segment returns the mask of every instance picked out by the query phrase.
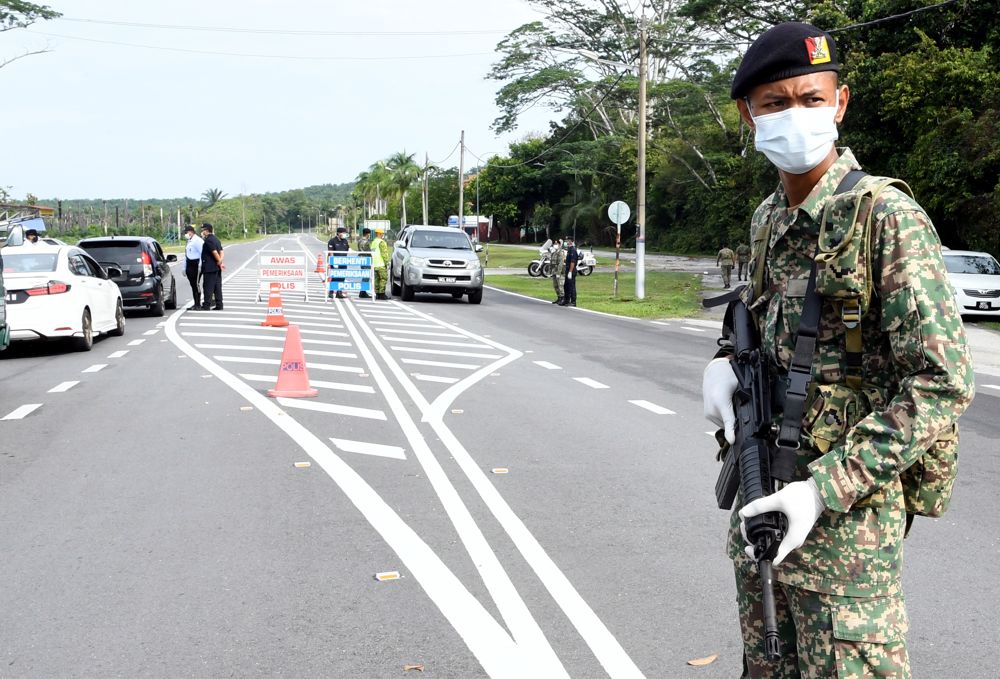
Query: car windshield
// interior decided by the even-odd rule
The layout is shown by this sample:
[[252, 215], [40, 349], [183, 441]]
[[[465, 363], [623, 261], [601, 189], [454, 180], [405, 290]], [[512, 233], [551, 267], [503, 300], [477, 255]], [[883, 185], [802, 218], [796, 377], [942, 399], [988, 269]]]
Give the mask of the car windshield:
[[78, 245], [85, 250], [95, 259], [102, 263], [113, 263], [123, 265], [142, 263], [141, 253], [138, 242], [83, 242]]
[[469, 241], [464, 232], [458, 231], [452, 233], [440, 231], [416, 231], [411, 239], [410, 247], [417, 248], [432, 248], [462, 250], [471, 250]]
[[946, 268], [949, 273], [962, 274], [977, 274], [1000, 275], [1000, 265], [992, 256], [976, 255], [945, 255], [944, 257]]
[[56, 270], [57, 260], [57, 253], [52, 253], [48, 254], [38, 253], [29, 254], [25, 253], [9, 253], [3, 259], [3, 274], [18, 273], [28, 273], [51, 272]]

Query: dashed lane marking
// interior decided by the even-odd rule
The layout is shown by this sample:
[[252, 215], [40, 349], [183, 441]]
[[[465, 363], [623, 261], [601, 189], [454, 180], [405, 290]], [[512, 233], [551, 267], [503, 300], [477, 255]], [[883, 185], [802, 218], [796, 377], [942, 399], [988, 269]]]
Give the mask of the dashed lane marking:
[[411, 359], [403, 358], [400, 362], [412, 365], [417, 365], [452, 368], [475, 370], [481, 366], [474, 364], [457, 363], [449, 362], [433, 361], [418, 359]]
[[81, 371], [83, 373], [94, 373], [98, 372], [107, 366], [107, 364], [95, 364]]
[[151, 336], [156, 335], [159, 331], [158, 327], [153, 329], [148, 330], [142, 334], [146, 336]]
[[139, 346], [145, 342], [147, 340], [143, 339], [136, 339], [129, 342], [128, 342], [127, 346]]
[[[351, 384], [310, 379], [309, 386], [319, 389], [329, 389], [362, 393], [374, 394], [375, 390], [372, 386], [365, 385]], [[276, 376], [272, 375], [240, 374], [240, 377], [246, 381], [252, 381], [276, 384]]]
[[550, 370], [561, 370], [562, 368], [555, 364], [545, 361], [534, 361], [535, 364], [545, 369]]
[[667, 408], [655, 404], [645, 400], [630, 400], [629, 402], [639, 407], [660, 415], [675, 415], [675, 412]]
[[418, 381], [451, 384], [457, 383], [459, 380], [458, 378], [430, 375], [419, 373], [411, 373], [411, 376]]
[[402, 460], [406, 459], [405, 450], [400, 447], [342, 439], [332, 438], [329, 439], [342, 451], [383, 457]]
[[654, 324], [662, 326], [670, 326], [671, 324], [666, 322], [658, 321], [653, 320], [655, 321], [651, 321], [652, 324]]
[[705, 329], [701, 328], [697, 328], [689, 326], [681, 326], [682, 328], [683, 329], [695, 332], [705, 332]]
[[416, 347], [411, 347], [391, 346], [390, 348], [395, 351], [448, 356], [494, 359], [503, 358], [503, 355], [486, 353], [447, 350], [439, 350]]
[[387, 417], [383, 411], [371, 409], [320, 402], [302, 399], [280, 398], [276, 399], [279, 405], [286, 408], [298, 409], [370, 419], [386, 421]]
[[22, 419], [31, 413], [42, 405], [41, 403], [37, 403], [33, 404], [26, 404], [21, 406], [2, 418], [2, 420], [15, 420]]
[[48, 389], [48, 393], [60, 393], [65, 392], [77, 385], [80, 381], [67, 381], [63, 382], [49, 390]]
[[1000, 390], [1000, 385], [984, 384], [983, 387], [993, 389]]
[[[222, 362], [259, 364], [279, 366], [281, 362], [279, 359], [227, 356], [213, 356], [214, 360]], [[307, 362], [306, 365], [309, 370], [315, 370], [345, 372], [357, 374], [363, 374], [363, 368], [351, 366], [343, 366], [320, 363]]]
[[595, 389], [606, 389], [610, 388], [609, 386], [589, 378], [583, 377], [578, 377], [573, 379], [585, 385]]
[[130, 350], [119, 350], [108, 355], [108, 358], [120, 358], [125, 356]]

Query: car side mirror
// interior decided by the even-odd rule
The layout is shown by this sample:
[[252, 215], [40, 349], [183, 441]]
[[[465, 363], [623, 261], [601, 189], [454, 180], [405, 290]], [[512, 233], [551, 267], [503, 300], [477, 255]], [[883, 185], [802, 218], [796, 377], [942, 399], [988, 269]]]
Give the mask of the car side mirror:
[[174, 254], [167, 254], [166, 259], [168, 263], [176, 262], [178, 257]]
[[118, 278], [123, 277], [124, 273], [122, 269], [116, 266], [108, 266], [103, 268], [109, 278]]
[[475, 246], [475, 252], [481, 252], [483, 251], [483, 247], [480, 243], [476, 243]]

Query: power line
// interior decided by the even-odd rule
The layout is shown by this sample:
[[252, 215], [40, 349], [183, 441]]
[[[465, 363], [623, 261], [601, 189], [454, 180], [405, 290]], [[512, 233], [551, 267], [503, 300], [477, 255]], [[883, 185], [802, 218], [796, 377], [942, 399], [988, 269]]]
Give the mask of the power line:
[[263, 29], [231, 27], [164, 24], [59, 17], [59, 21], [128, 27], [215, 32], [245, 33], [267, 35], [316, 36], [364, 37], [385, 36], [397, 37], [406, 36], [486, 35], [503, 33], [507, 31], [492, 29], [405, 31], [331, 31], [309, 30]]
[[312, 61], [395, 61], [454, 58], [489, 55], [495, 52], [481, 52], [426, 55], [378, 56], [314, 56], [227, 52], [158, 46], [88, 38], [53, 33], [29, 29], [27, 32], [46, 36], [95, 43], [146, 49], [208, 55], [239, 57]]
[[922, 12], [943, 7], [957, 2], [959, 0], [945, 0], [937, 4], [918, 8], [902, 13], [865, 22], [851, 25], [827, 31], [829, 33], [835, 33], [882, 23]]
[[440, 160], [431, 161], [430, 165], [431, 164], [436, 166], [447, 161], [454, 155], [455, 151], [460, 147], [461, 141], [455, 143], [455, 145], [451, 152], [444, 158]]

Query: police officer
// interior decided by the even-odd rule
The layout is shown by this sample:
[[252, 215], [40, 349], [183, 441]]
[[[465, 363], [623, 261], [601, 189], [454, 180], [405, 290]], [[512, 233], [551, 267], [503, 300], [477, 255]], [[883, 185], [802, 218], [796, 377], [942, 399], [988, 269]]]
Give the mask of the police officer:
[[724, 288], [731, 288], [731, 273], [736, 261], [736, 254], [725, 244], [722, 249], [718, 252], [717, 259], [717, 266], [721, 266], [722, 277]]
[[383, 238], [385, 230], [382, 226], [375, 227], [375, 238], [371, 241], [370, 248], [372, 255], [372, 261], [374, 277], [374, 288], [377, 300], [389, 300], [385, 292], [388, 279], [389, 250], [387, 242]]
[[751, 252], [751, 249], [747, 243], [741, 242], [737, 247], [735, 253], [737, 258], [738, 268], [738, 281], [743, 281], [747, 280], [747, 270]]
[[[744, 677], [910, 677], [906, 636], [908, 624], [901, 587], [902, 545], [907, 519], [901, 474], [951, 431], [973, 396], [973, 374], [962, 323], [946, 276], [937, 235], [925, 211], [905, 193], [890, 187], [878, 195], [873, 208], [873, 268], [869, 273], [875, 292], [860, 324], [864, 350], [858, 366], [848, 362], [845, 339], [851, 331], [828, 299], [823, 299], [816, 349], [812, 354], [812, 386], [815, 394], [840, 395], [826, 403], [807, 400], [797, 454], [796, 479], [769, 495], [734, 512], [727, 549], [737, 575], [739, 616], [744, 640]], [[836, 45], [830, 35], [805, 23], [783, 23], [768, 30], [749, 47], [730, 89], [745, 122], [755, 131], [755, 146], [777, 167], [780, 183], [753, 215], [750, 234], [759, 234], [767, 249], [763, 267], [751, 266], [752, 285], [742, 291], [759, 325], [764, 357], [778, 376], [789, 374], [803, 297], [815, 255], [823, 208], [849, 171], [860, 167], [849, 149], [833, 146], [850, 99], [847, 86], [839, 83]], [[773, 561], [783, 657], [767, 661], [761, 645], [761, 581], [740, 532], [742, 520], [769, 511], [783, 512], [789, 525]], [[723, 427], [726, 440], [734, 442], [732, 399], [737, 382], [725, 351], [706, 367], [703, 384], [705, 416]], [[845, 377], [858, 370], [862, 388], [853, 388]]]
[[565, 268], [564, 289], [562, 301], [556, 303], [562, 306], [576, 306], [577, 297], [576, 292], [576, 269], [581, 257], [576, 249], [573, 236], [567, 236], [565, 240]]
[[39, 240], [39, 236], [37, 230], [33, 228], [30, 228], [25, 231], [24, 235], [26, 240], [31, 244], [37, 244]]
[[566, 250], [563, 244], [563, 240], [560, 236], [554, 242], [551, 249], [550, 264], [554, 290], [556, 294], [556, 298], [552, 303], [559, 304], [563, 301], [565, 292], [565, 272]]
[[[343, 226], [338, 226], [336, 230], [336, 235], [330, 239], [327, 244], [327, 250], [334, 253], [334, 257], [341, 256], [346, 256], [350, 249], [349, 243], [347, 239], [347, 229]], [[341, 290], [337, 290], [335, 296], [342, 299], [347, 297], [346, 293]], [[335, 282], [342, 282], [344, 278], [334, 278], [331, 270], [331, 279]], [[332, 297], [334, 293], [330, 292], [328, 296]]]
[[[357, 248], [359, 252], [369, 252], [372, 250], [371, 237], [371, 228], [365, 227], [362, 231], [362, 235], [357, 242]], [[359, 298], [369, 298], [372, 296], [366, 291], [362, 290], [359, 294]]]
[[212, 224], [204, 223], [201, 228], [201, 233], [203, 240], [201, 258], [202, 284], [203, 292], [201, 310], [223, 310], [222, 283], [221, 275], [225, 268], [223, 261], [223, 247], [218, 237], [214, 235], [214, 229]]
[[200, 310], [201, 302], [201, 292], [199, 288], [199, 276], [203, 245], [203, 239], [195, 233], [193, 225], [187, 225], [184, 230], [184, 236], [187, 241], [185, 248], [185, 275], [188, 280], [192, 290], [193, 302], [192, 310]]

